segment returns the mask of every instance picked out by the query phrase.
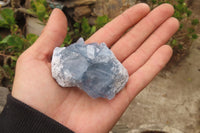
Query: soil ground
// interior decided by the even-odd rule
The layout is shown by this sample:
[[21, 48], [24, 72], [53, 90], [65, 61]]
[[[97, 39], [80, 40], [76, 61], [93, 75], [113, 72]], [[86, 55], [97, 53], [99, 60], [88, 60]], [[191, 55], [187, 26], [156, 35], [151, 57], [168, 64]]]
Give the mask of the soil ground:
[[[190, 54], [177, 65], [175, 65], [169, 70], [164, 70], [136, 97], [127, 110], [113, 129], [112, 133], [123, 133], [127, 132], [134, 133], [140, 133], [149, 131], [164, 131], [168, 133], [200, 133], [200, 38], [194, 41], [190, 50]], [[158, 133], [154, 132], [152, 133]]]

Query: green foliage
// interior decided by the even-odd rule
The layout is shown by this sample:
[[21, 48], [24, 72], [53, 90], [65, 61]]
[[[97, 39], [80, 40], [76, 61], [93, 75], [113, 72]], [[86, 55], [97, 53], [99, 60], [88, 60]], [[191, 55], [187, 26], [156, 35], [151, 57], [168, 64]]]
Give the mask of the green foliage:
[[77, 38], [82, 37], [86, 39], [90, 37], [95, 31], [96, 33], [96, 26], [91, 26], [89, 23], [87, 18], [83, 17], [80, 23], [77, 22], [73, 25], [74, 29], [74, 34], [75, 38]]
[[199, 24], [199, 20], [197, 19], [193, 19], [192, 21], [191, 19], [191, 24], [194, 25], [198, 25]]
[[171, 42], [171, 46], [173, 47], [177, 45], [177, 40], [175, 39], [174, 38]]
[[15, 21], [14, 14], [13, 10], [9, 9], [5, 8], [7, 9], [4, 9], [0, 11], [0, 17], [1, 15], [2, 19], [0, 19], [0, 27], [8, 28], [8, 30], [11, 26], [15, 25]]
[[2, 9], [0, 12], [1, 19], [0, 20], [0, 27], [10, 29], [11, 33], [16, 33], [18, 30], [18, 25], [16, 25], [14, 14], [14, 11], [12, 9], [4, 8], [6, 9]]
[[194, 33], [195, 31], [196, 30], [192, 27], [191, 27], [189, 28], [188, 29], [188, 33]]
[[[5, 77], [9, 79], [11, 85], [14, 77], [14, 73], [16, 62], [20, 54], [25, 50], [32, 44], [35, 42], [38, 37], [37, 35], [33, 34], [27, 34], [25, 37], [22, 33], [22, 31], [16, 23], [15, 16], [13, 9], [5, 8], [0, 10], [0, 28], [4, 28], [9, 29], [11, 34], [4, 37], [5, 38], [0, 37], [0, 56], [4, 59], [0, 58], [1, 63], [2, 62], [4, 63], [2, 64], [1, 64], [0, 68], [5, 72], [6, 76], [4, 75]], [[28, 10], [29, 12], [39, 17], [37, 18], [43, 22], [46, 22], [48, 18], [50, 13], [47, 7], [48, 7], [46, 0], [32, 0], [31, 3], [31, 9]], [[2, 79], [3, 78], [1, 74], [0, 79]], [[1, 80], [0, 83], [1, 85]]]
[[33, 34], [28, 34], [25, 38], [22, 34], [22, 31], [20, 30], [18, 25], [16, 24], [14, 12], [12, 9], [5, 8], [0, 11], [0, 17], [1, 15], [0, 24], [0, 28], [5, 28], [10, 29], [10, 34], [5, 37], [4, 38], [0, 37], [0, 56], [4, 57], [3, 58], [3, 62], [2, 60], [0, 61], [4, 63], [3, 64], [1, 67], [6, 74], [12, 83], [12, 81], [14, 76], [14, 72], [17, 59], [22, 52], [26, 49], [33, 43], [34, 43], [37, 38], [37, 36]]
[[198, 35], [194, 33], [195, 34], [190, 35], [192, 36], [192, 39], [197, 39], [198, 37]]
[[186, 0], [151, 0], [152, 5], [152, 9], [153, 8], [163, 3], [169, 3], [173, 5], [175, 10], [174, 15], [172, 15], [180, 21], [180, 26], [179, 30], [174, 37], [170, 40], [169, 44], [175, 49], [176, 48], [181, 49], [185, 48], [189, 48], [189, 46], [185, 46], [188, 44], [181, 45], [183, 44], [179, 44], [182, 42], [182, 43], [186, 41], [186, 39], [190, 41], [188, 42], [191, 43], [191, 41], [198, 38], [197, 34], [196, 33], [196, 27], [199, 23], [199, 20], [195, 18], [192, 16], [192, 12], [188, 7], [186, 3]]
[[[9, 53], [12, 52], [17, 52], [22, 49], [23, 49], [24, 43], [24, 42], [21, 37], [20, 37], [16, 35], [9, 35], [5, 37], [0, 43], [0, 44], [2, 47], [1, 48], [4, 48], [5, 51], [6, 47], [9, 47], [9, 49], [7, 49]], [[2, 50], [4, 49], [0, 49]]]
[[[0, 50], [1, 56], [5, 57], [4, 58], [4, 62], [3, 66], [2, 66], [4, 70], [7, 74], [11, 81], [13, 80], [15, 67], [17, 59], [21, 53], [31, 45], [36, 39], [36, 35], [34, 35], [28, 34], [26, 38], [18, 34], [11, 34], [7, 36], [0, 41]], [[10, 61], [7, 61], [8, 60]]]
[[[0, 35], [0, 56], [4, 57], [3, 65], [1, 66], [10, 80], [12, 83], [12, 81], [14, 77], [14, 73], [16, 62], [20, 54], [25, 50], [32, 44], [37, 40], [38, 36], [34, 34], [29, 34], [25, 36], [24, 37], [21, 30], [20, 30], [18, 25], [16, 24], [14, 12], [12, 9], [4, 9], [0, 11], [0, 27], [10, 29], [11, 34], [3, 38]], [[83, 17], [81, 21], [78, 23], [79, 22], [74, 23], [73, 27], [70, 29], [68, 27], [68, 33], [64, 40], [63, 44], [60, 46], [62, 47], [71, 43], [76, 40], [80, 37], [82, 37], [86, 40], [88, 38], [100, 28], [106, 24], [109, 20], [107, 16], [99, 16], [101, 17], [97, 17], [96, 24], [94, 25], [90, 25], [87, 18]], [[34, 14], [38, 17], [39, 21], [40, 19], [43, 23], [47, 21], [50, 14], [50, 12], [47, 7], [48, 7], [46, 0], [32, 0], [31, 3], [31, 9], [27, 10], [31, 13]]]
[[38, 36], [34, 34], [30, 33], [26, 35], [26, 39], [30, 45], [32, 44], [37, 40]]
[[89, 24], [88, 19], [87, 20], [84, 16], [81, 21], [80, 28], [81, 28], [80, 31], [81, 29], [80, 36], [82, 36], [84, 38], [89, 38], [89, 36], [90, 36], [94, 33], [93, 30], [94, 32], [93, 28], [95, 26], [91, 27]]
[[97, 17], [96, 24], [97, 29], [99, 29], [104, 26], [104, 25], [110, 21], [108, 17], [109, 16], [103, 15], [105, 16], [101, 16]]
[[[64, 40], [63, 44], [70, 44], [72, 43], [72, 39], [70, 35], [68, 34], [67, 34]], [[63, 45], [63, 46], [64, 46], [65, 45]]]
[[157, 0], [151, 0], [152, 3], [155, 4], [157, 3]]
[[48, 5], [46, 1], [47, 0], [32, 0], [31, 3], [31, 9], [29, 9], [29, 13], [30, 12], [37, 15], [38, 19], [43, 22], [46, 22], [47, 21], [50, 14], [49, 10], [51, 9], [48, 9]]
[[76, 40], [81, 37], [84, 37], [82, 38], [87, 39], [99, 29], [104, 26], [104, 25], [110, 21], [108, 17], [106, 16], [98, 16], [96, 20], [96, 24], [94, 25], [90, 25], [87, 18], [83, 17], [81, 21], [79, 22], [77, 22], [73, 24], [73, 28], [72, 29], [68, 29], [68, 33], [63, 44], [62, 43], [61, 47], [67, 45], [71, 44], [71, 42]]

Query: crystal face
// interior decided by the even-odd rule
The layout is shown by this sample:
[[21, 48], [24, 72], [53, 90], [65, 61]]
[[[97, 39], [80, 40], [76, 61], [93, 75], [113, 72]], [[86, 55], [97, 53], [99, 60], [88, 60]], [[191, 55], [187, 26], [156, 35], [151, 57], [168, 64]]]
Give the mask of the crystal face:
[[81, 37], [76, 43], [69, 45], [71, 46], [61, 48], [57, 47], [54, 50], [51, 64], [52, 66], [52, 75], [60, 86], [65, 87], [78, 87], [86, 92], [90, 96], [94, 98], [102, 97], [104, 98], [111, 99], [122, 89], [123, 89], [128, 80], [129, 75], [127, 71], [114, 55], [111, 50], [107, 47], [105, 43], [97, 43], [85, 44], [83, 39]]

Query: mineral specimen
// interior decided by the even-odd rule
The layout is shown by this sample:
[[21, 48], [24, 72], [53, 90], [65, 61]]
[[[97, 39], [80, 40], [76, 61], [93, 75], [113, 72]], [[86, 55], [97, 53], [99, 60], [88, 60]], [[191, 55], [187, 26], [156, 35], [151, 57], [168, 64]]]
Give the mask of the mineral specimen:
[[111, 50], [107, 47], [105, 43], [97, 44], [99, 43], [84, 44], [84, 41], [81, 37], [77, 42], [67, 47], [61, 47], [63, 48], [56, 47], [54, 50], [51, 64], [52, 66], [52, 75], [56, 80], [59, 85], [63, 87], [72, 87], [76, 86], [83, 90], [90, 96], [94, 98], [103, 97], [103, 98], [112, 99], [115, 95], [117, 93], [124, 87], [128, 80], [129, 75], [128, 75], [127, 71], [114, 55]]

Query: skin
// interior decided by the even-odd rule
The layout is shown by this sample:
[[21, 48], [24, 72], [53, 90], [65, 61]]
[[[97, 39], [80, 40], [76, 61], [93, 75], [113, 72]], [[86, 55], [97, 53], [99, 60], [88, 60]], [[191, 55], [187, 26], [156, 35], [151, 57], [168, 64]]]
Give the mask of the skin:
[[119, 119], [130, 103], [135, 97], [156, 75], [166, 64], [169, 60], [172, 54], [172, 50], [169, 46], [165, 44], [169, 39], [177, 30], [179, 26], [179, 22], [174, 18], [172, 17], [174, 10], [172, 6], [168, 4], [163, 4], [151, 11], [146, 4], [139, 4], [130, 8], [99, 30], [86, 41], [86, 43], [97, 42], [105, 42], [111, 49], [128, 71], [130, 77], [128, 82], [123, 90], [118, 93], [114, 99], [110, 100], [101, 98], [95, 99], [90, 98], [86, 93], [77, 88], [61, 88], [51, 76], [51, 57], [54, 48], [60, 45], [63, 41], [67, 31], [67, 20], [61, 10], [55, 8], [52, 13], [47, 24], [38, 40], [20, 56], [17, 62], [16, 73], [13, 87], [12, 96], [41, 112], [65, 126], [78, 133], [101, 133], [108, 132], [115, 124]]

